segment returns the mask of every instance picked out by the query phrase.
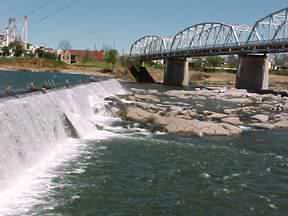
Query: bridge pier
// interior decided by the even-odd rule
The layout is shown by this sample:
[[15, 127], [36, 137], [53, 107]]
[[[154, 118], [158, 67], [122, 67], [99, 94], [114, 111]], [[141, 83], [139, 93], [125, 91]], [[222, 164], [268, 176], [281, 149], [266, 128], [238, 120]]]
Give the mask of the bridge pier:
[[188, 86], [190, 81], [189, 64], [189, 62], [185, 59], [187, 58], [167, 58], [165, 61], [164, 81], [164, 85], [183, 86]]
[[270, 63], [266, 55], [242, 55], [238, 58], [240, 58], [240, 62], [236, 78], [236, 88], [241, 89], [245, 89], [255, 91], [263, 90], [267, 90], [269, 87], [269, 72], [271, 64]]

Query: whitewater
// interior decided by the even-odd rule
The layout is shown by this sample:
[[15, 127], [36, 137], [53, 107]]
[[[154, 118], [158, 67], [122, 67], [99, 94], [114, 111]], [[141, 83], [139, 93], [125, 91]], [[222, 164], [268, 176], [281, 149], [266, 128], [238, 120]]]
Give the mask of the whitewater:
[[[105, 113], [105, 98], [115, 95], [127, 94], [126, 91], [119, 82], [113, 79], [82, 85], [67, 89], [62, 89], [43, 94], [37, 93], [32, 95], [4, 100], [0, 101], [0, 152], [1, 150], [0, 159], [0, 215], [29, 215], [29, 210], [39, 202], [39, 197], [53, 187], [51, 180], [56, 175], [62, 175], [56, 172], [57, 168], [69, 160], [77, 158], [81, 153], [85, 152], [85, 148], [88, 140], [103, 140], [115, 135], [110, 132], [100, 131], [97, 126], [111, 123], [111, 117]], [[78, 171], [81, 172], [81, 166]]]

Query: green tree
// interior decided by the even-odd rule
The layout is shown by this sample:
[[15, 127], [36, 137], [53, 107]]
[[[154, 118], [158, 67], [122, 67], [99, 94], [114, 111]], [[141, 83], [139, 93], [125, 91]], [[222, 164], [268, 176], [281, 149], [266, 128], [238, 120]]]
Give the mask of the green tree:
[[195, 70], [199, 71], [203, 71], [205, 63], [202, 58], [198, 58], [200, 59], [194, 59], [196, 60], [192, 59], [195, 60], [190, 64], [192, 69]]
[[105, 56], [104, 60], [108, 63], [112, 65], [112, 71], [113, 71], [117, 62], [118, 56], [118, 51], [114, 49], [110, 49], [112, 50], [109, 50], [105, 52]]
[[218, 67], [223, 66], [224, 62], [224, 58], [219, 56], [211, 56], [206, 58], [207, 64], [207, 66], [212, 67]]
[[1, 48], [3, 56], [9, 56], [10, 52], [9, 47], [5, 46]]
[[24, 47], [22, 43], [18, 41], [17, 41], [10, 43], [8, 48], [11, 49], [14, 54], [14, 56], [19, 57], [23, 55], [24, 51]]
[[35, 50], [35, 54], [37, 56], [35, 57], [42, 58], [44, 54], [44, 50], [40, 48], [38, 48]]

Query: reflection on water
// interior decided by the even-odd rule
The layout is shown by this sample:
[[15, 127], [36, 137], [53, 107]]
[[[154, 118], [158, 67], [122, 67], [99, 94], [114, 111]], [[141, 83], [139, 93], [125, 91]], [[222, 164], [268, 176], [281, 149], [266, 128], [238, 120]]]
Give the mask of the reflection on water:
[[48, 85], [50, 84], [54, 86], [54, 84], [58, 87], [64, 86], [68, 83], [72, 85], [79, 84], [88, 80], [89, 80], [89, 76], [85, 75], [73, 74], [68, 74], [51, 72], [44, 72], [12, 71], [0, 71], [0, 92], [2, 93], [6, 90], [7, 86], [11, 86], [13, 90], [18, 91], [16, 92], [20, 91], [27, 90], [27, 85], [28, 85], [32, 82], [33, 82], [36, 88], [40, 88], [44, 85], [48, 83]]

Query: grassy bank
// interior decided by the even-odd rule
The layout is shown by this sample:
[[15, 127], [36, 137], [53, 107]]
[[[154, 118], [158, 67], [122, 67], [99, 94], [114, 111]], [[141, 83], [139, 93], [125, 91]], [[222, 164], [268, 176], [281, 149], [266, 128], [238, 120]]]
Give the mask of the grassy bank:
[[67, 65], [59, 61], [51, 60], [47, 59], [29, 58], [0, 58], [0, 67], [3, 68], [19, 69], [19, 70], [23, 69], [24, 70], [32, 70], [46, 71], [44, 70], [51, 71], [55, 71], [63, 69], [67, 69], [68, 67]]
[[127, 76], [128, 72], [126, 69], [117, 65], [112, 72], [112, 67], [110, 64], [103, 62], [88, 62], [70, 65], [59, 61], [49, 59], [37, 58], [0, 58], [0, 67], [4, 70], [22, 70], [26, 71], [27, 70], [35, 72], [41, 71], [50, 72], [56, 72], [73, 73], [93, 75], [109, 76], [116, 77], [125, 77], [130, 78]]

